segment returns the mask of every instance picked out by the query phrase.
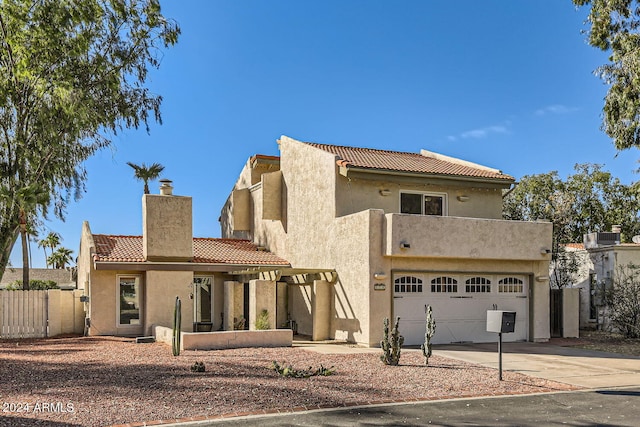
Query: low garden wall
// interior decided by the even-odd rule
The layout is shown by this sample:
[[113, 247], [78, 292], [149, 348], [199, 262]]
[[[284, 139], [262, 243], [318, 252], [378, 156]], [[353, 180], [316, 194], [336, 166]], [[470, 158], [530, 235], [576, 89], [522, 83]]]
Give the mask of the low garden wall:
[[[292, 329], [272, 329], [268, 330], [251, 331], [247, 330], [227, 331], [205, 332], [181, 332], [181, 350], [207, 350], [252, 347], [292, 347], [293, 333]], [[172, 345], [172, 329], [164, 326], [154, 326], [153, 329], [154, 336], [157, 341]]]

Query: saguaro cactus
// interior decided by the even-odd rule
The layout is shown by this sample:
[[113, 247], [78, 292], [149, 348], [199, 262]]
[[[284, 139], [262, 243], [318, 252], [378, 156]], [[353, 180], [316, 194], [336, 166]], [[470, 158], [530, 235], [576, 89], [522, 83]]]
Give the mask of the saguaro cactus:
[[384, 327], [383, 332], [383, 339], [381, 342], [381, 346], [383, 353], [380, 357], [383, 363], [394, 366], [398, 365], [401, 353], [401, 348], [404, 342], [404, 337], [399, 334], [399, 325], [400, 317], [396, 317], [394, 327], [389, 334], [389, 325], [390, 323], [388, 318], [384, 318], [383, 323]]
[[425, 364], [428, 366], [429, 360], [432, 354], [432, 348], [431, 339], [435, 333], [436, 327], [436, 323], [433, 318], [431, 305], [426, 305], [426, 321], [425, 342], [421, 346], [422, 352], [425, 358]]
[[172, 350], [174, 356], [178, 356], [180, 354], [181, 340], [181, 302], [178, 296], [176, 298], [174, 311], [173, 328]]

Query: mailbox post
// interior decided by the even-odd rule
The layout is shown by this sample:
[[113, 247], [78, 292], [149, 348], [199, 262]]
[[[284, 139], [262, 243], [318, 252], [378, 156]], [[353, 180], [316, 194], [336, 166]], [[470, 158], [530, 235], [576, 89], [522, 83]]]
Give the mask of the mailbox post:
[[489, 332], [493, 332], [498, 333], [499, 373], [499, 380], [502, 381], [502, 333], [513, 333], [515, 329], [515, 324], [516, 312], [500, 310], [487, 310], [487, 325], [486, 330]]

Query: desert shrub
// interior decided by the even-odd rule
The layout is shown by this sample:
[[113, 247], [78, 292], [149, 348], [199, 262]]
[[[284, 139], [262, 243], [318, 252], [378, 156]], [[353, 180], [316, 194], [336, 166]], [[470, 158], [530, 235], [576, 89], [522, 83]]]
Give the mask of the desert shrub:
[[611, 324], [616, 330], [627, 338], [640, 338], [640, 266], [632, 264], [618, 267], [615, 272], [613, 286], [608, 287], [605, 291], [605, 300], [609, 317]]
[[312, 376], [328, 376], [332, 375], [335, 371], [334, 366], [327, 368], [322, 365], [314, 370], [311, 366], [307, 369], [299, 370], [295, 369], [290, 365], [286, 365], [286, 361], [281, 365], [274, 361], [273, 362], [272, 369], [281, 376], [285, 377], [302, 378], [308, 378]]
[[255, 321], [255, 329], [258, 330], [266, 330], [270, 329], [269, 315], [268, 311], [265, 309], [260, 312]]

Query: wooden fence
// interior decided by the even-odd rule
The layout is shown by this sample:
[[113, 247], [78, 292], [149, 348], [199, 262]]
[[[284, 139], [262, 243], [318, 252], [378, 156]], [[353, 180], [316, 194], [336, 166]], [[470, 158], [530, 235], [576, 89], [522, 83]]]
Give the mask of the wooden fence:
[[28, 291], [16, 290], [12, 291], [0, 290], [0, 339], [25, 338], [38, 338], [51, 337], [63, 334], [81, 334], [84, 330], [84, 304], [81, 300], [83, 290], [75, 290], [71, 291], [55, 289], [56, 290], [32, 290]]
[[0, 290], [0, 338], [4, 339], [15, 338], [42, 338], [47, 336], [48, 302], [48, 295], [46, 290], [14, 291]]

